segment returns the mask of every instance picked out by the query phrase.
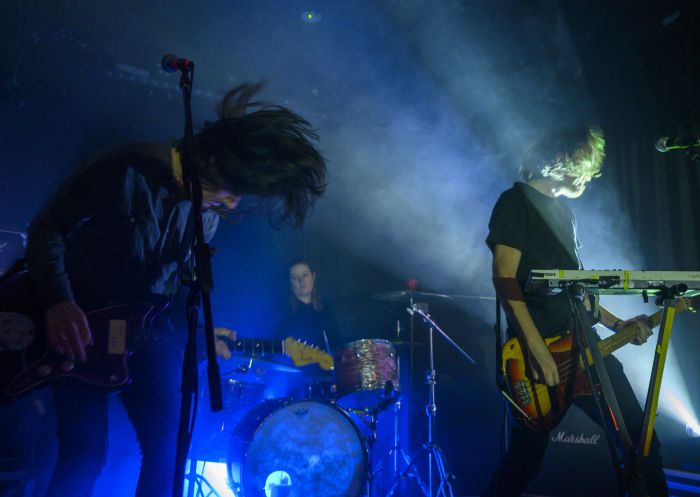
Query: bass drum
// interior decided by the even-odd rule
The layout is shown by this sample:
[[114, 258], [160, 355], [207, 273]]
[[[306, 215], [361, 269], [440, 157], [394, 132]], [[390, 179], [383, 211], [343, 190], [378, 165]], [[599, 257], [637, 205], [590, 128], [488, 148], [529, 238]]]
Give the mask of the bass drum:
[[365, 489], [367, 466], [364, 438], [350, 416], [335, 406], [317, 401], [290, 402], [286, 399], [274, 399], [265, 402], [254, 408], [236, 427], [229, 449], [228, 467], [230, 482], [237, 497], [360, 497]]

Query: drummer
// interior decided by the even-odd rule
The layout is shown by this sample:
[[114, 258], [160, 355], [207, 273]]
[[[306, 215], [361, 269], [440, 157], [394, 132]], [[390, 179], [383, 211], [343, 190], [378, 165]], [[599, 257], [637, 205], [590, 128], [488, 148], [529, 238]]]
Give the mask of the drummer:
[[316, 284], [316, 273], [310, 263], [304, 259], [295, 259], [288, 265], [288, 270], [290, 293], [285, 314], [277, 330], [277, 336], [282, 338], [291, 337], [330, 352], [330, 346], [338, 337], [338, 324], [334, 313], [330, 305], [322, 300]]
[[[275, 337], [279, 339], [285, 339], [289, 337], [316, 347], [330, 353], [330, 343], [338, 339], [338, 327], [334, 312], [327, 302], [322, 302], [316, 286], [316, 274], [309, 262], [302, 259], [295, 259], [288, 266], [288, 272], [290, 292], [288, 302], [284, 307], [283, 318], [275, 328]], [[237, 339], [236, 331], [230, 329], [216, 327], [214, 331], [216, 336], [216, 354], [227, 361], [233, 355], [226, 342]], [[329, 373], [311, 365], [304, 367], [302, 381], [308, 383], [327, 383], [333, 379]], [[284, 362], [284, 357], [275, 359]], [[326, 390], [326, 386], [322, 386], [320, 390]]]

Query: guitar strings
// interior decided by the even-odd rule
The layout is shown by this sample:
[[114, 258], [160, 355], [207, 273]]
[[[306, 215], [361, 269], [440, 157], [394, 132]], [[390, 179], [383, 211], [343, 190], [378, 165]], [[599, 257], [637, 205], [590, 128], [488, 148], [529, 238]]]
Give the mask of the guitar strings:
[[[569, 359], [562, 362], [558, 367], [560, 375], [560, 383], [567, 381], [570, 377], [569, 373], [570, 373], [572, 368], [571, 364], [575, 359]], [[548, 392], [549, 387], [547, 385], [528, 378], [523, 380], [525, 384], [530, 386], [537, 394], [542, 393], [542, 391]], [[576, 362], [577, 370], [573, 373], [577, 373], [582, 370], [581, 365], [579, 361]], [[577, 358], [581, 358], [580, 354], [577, 354]]]
[[[574, 359], [568, 359], [557, 366], [560, 374], [560, 383], [567, 381], [570, 377], [569, 373], [571, 372], [571, 364]], [[522, 380], [524, 384], [529, 385], [534, 392], [538, 394], [543, 392], [548, 393], [549, 389], [547, 385], [535, 380], [528, 378]], [[582, 370], [580, 362], [581, 355], [577, 354], [578, 361], [577, 362], [577, 370], [573, 373], [577, 373]], [[625, 343], [629, 343], [620, 335], [626, 330], [622, 329], [616, 336], [620, 337]], [[685, 298], [680, 298], [679, 302], [685, 304]], [[652, 319], [658, 314], [660, 314], [660, 311], [649, 317]], [[684, 311], [687, 307], [683, 307], [680, 312]], [[678, 305], [675, 311], [679, 312]], [[656, 324], [653, 320], [652, 322], [656, 327]]]
[[[571, 364], [574, 359], [570, 358], [558, 365], [558, 369], [560, 374], [560, 383], [570, 379], [569, 373], [571, 372]], [[548, 391], [548, 386], [538, 381], [528, 378], [522, 381], [527, 385], [529, 385], [537, 394], [542, 393], [542, 390]], [[616, 336], [625, 341], [622, 334], [626, 330], [621, 330]], [[580, 362], [578, 360], [576, 373], [582, 370]], [[576, 354], [579, 359], [581, 354]]]

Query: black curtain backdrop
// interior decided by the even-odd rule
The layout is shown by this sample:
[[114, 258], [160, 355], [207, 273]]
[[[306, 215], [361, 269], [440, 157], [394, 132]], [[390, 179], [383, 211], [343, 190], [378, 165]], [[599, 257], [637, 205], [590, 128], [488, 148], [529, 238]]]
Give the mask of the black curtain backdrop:
[[653, 148], [660, 136], [684, 138], [700, 136], [700, 66], [699, 41], [700, 3], [692, 1], [636, 3], [633, 8], [626, 2], [563, 2], [569, 24], [600, 119], [608, 138], [605, 176], [612, 176], [622, 200], [621, 205], [629, 216], [635, 232], [641, 242], [647, 269], [691, 269], [700, 267], [699, 194], [698, 171], [700, 163], [691, 161], [683, 151], [674, 151], [661, 154]]

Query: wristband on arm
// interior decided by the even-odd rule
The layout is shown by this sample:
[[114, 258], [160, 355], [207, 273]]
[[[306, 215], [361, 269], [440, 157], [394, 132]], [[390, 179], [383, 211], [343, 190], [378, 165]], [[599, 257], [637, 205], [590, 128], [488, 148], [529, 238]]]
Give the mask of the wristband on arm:
[[525, 298], [523, 294], [520, 286], [516, 278], [510, 277], [493, 277], [492, 279], [494, 287], [499, 297], [506, 301], [520, 301], [524, 302]]

